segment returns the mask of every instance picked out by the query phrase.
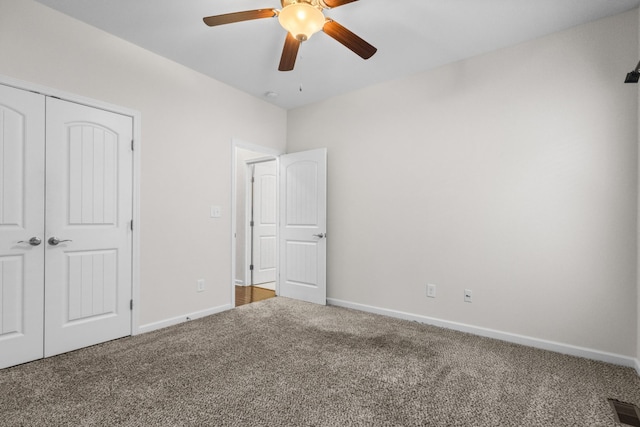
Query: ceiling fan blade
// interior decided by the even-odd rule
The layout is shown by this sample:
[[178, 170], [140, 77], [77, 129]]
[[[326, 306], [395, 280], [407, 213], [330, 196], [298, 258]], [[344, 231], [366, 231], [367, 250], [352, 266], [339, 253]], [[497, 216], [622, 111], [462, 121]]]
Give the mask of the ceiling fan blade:
[[293, 70], [296, 61], [297, 55], [301, 42], [289, 33], [287, 33], [283, 50], [278, 70], [281, 71], [289, 71]]
[[328, 35], [351, 50], [365, 60], [368, 59], [377, 52], [377, 48], [376, 48], [358, 36], [335, 21], [327, 19], [322, 30]]
[[238, 22], [257, 19], [276, 17], [278, 12], [274, 9], [257, 9], [259, 10], [254, 10], [231, 13], [207, 17], [203, 18], [204, 23], [209, 26], [215, 26]]
[[324, 0], [324, 3], [330, 8], [334, 8], [359, 0]]

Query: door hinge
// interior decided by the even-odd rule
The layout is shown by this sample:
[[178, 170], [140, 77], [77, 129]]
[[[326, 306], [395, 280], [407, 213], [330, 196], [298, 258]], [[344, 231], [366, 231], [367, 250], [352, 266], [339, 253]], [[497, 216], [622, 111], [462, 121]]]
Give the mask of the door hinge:
[[250, 227], [254, 227], [254, 221], [250, 221]]
[[250, 271], [253, 271], [254, 269], [254, 265], [250, 265], [249, 267]]
[[134, 141], [132, 138], [131, 143], [131, 151], [134, 151]]
[[131, 299], [130, 302], [130, 310], [133, 310], [133, 299]]
[[255, 183], [255, 177], [252, 177], [251, 179], [251, 183]]
[[133, 232], [133, 220], [131, 220], [130, 224], [130, 228]]

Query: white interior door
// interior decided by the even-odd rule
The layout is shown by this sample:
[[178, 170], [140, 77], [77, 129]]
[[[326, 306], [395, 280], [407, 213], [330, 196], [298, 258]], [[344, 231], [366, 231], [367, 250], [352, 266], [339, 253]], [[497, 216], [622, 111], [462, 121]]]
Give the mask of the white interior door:
[[129, 335], [131, 331], [132, 232], [130, 227], [132, 216], [132, 121], [131, 117], [52, 98], [47, 98], [46, 138], [46, 180], [47, 184], [46, 205], [45, 280], [45, 357]]
[[279, 287], [281, 296], [303, 300], [319, 304], [326, 304], [326, 203], [327, 171], [327, 149], [322, 149], [307, 151], [280, 156], [280, 254]]
[[44, 174], [45, 135], [44, 130], [45, 96], [0, 85], [0, 368], [42, 358], [44, 273]]
[[276, 196], [277, 192], [276, 161], [269, 161], [253, 164], [253, 241], [252, 245], [253, 255], [253, 279], [252, 284], [257, 285], [276, 281], [276, 238], [277, 204]]

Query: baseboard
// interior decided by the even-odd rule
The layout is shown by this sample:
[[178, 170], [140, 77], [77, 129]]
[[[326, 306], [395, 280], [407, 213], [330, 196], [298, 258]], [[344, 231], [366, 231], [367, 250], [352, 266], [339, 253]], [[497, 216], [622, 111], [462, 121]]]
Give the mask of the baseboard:
[[334, 306], [349, 308], [357, 310], [431, 325], [504, 341], [555, 352], [600, 361], [633, 368], [640, 374], [640, 361], [635, 358], [597, 350], [550, 341], [500, 331], [486, 328], [419, 315], [336, 299], [328, 298], [327, 303]]
[[235, 285], [240, 286], [244, 286], [244, 281], [239, 279], [236, 279], [235, 281]]
[[179, 316], [164, 320], [143, 325], [139, 327], [137, 332], [134, 335], [153, 331], [185, 322], [226, 311], [232, 308], [230, 304], [226, 304], [221, 306], [215, 307], [208, 309]]

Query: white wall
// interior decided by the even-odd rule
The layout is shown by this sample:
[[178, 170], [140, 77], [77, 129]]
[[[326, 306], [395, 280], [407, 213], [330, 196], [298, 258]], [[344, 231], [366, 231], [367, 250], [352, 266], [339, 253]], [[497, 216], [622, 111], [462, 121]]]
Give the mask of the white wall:
[[[271, 105], [29, 0], [0, 0], [0, 74], [138, 110], [142, 116], [141, 215], [141, 325], [230, 304], [231, 152], [232, 136], [283, 151], [286, 140], [286, 111]], [[222, 218], [212, 220], [209, 216], [211, 205], [222, 205]], [[196, 294], [196, 279], [205, 278], [207, 291]]]
[[[638, 58], [638, 18], [636, 10], [519, 45], [288, 112], [288, 152], [327, 146], [329, 155], [328, 296], [335, 299], [400, 311], [632, 357], [636, 356], [637, 319], [636, 272], [637, 140], [638, 88], [621, 83]], [[437, 284], [437, 299], [425, 298], [426, 283]], [[473, 290], [474, 303], [463, 303], [463, 289]]]

